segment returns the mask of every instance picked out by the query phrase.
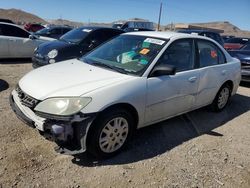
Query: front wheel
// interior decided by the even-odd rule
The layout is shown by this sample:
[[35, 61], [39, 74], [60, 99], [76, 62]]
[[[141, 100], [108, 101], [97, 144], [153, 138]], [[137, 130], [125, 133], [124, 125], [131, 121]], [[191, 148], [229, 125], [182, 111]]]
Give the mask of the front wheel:
[[216, 96], [211, 106], [213, 111], [217, 111], [218, 112], [223, 110], [226, 106], [228, 102], [231, 95], [231, 87], [227, 84], [226, 84], [222, 86]]
[[131, 136], [133, 129], [134, 123], [132, 115], [124, 109], [117, 109], [108, 111], [102, 113], [92, 125], [88, 135], [87, 150], [92, 154], [98, 158], [105, 158], [110, 157], [117, 153], [124, 147]]

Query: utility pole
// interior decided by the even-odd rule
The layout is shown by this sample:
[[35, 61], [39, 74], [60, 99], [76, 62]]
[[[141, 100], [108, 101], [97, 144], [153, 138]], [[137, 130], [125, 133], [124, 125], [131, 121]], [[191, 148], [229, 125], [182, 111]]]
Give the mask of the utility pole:
[[160, 24], [161, 18], [162, 7], [162, 3], [161, 1], [159, 14], [158, 25], [157, 29], [159, 32], [160, 28]]

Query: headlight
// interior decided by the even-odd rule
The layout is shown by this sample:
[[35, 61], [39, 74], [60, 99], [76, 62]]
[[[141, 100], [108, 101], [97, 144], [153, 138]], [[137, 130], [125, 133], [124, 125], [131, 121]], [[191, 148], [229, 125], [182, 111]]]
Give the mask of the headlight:
[[55, 58], [58, 54], [58, 50], [54, 49], [52, 50], [48, 53], [48, 57], [51, 58]]
[[90, 103], [92, 99], [88, 97], [73, 97], [71, 98], [52, 98], [46, 99], [46, 100], [41, 102], [35, 107], [35, 111], [56, 115], [72, 115], [78, 112]]

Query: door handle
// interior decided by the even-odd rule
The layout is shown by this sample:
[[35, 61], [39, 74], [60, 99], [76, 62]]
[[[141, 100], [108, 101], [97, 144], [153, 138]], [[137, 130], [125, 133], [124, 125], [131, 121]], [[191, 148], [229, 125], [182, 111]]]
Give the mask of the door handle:
[[9, 39], [9, 41], [14, 41], [15, 43], [16, 39]]
[[225, 75], [227, 72], [227, 70], [222, 70], [221, 74], [222, 72], [222, 75]]
[[195, 77], [190, 77], [188, 80], [188, 81], [193, 83], [194, 82], [197, 80], [197, 77], [193, 76]]

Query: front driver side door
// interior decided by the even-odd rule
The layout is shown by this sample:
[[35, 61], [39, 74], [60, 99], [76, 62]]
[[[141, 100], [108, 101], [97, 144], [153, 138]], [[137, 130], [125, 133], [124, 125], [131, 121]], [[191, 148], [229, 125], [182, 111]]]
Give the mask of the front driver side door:
[[195, 52], [194, 41], [191, 39], [182, 39], [175, 41], [167, 48], [163, 54], [159, 59], [157, 64], [169, 64], [175, 66], [177, 71], [175, 75], [170, 75], [155, 77], [149, 77], [147, 81], [147, 98], [146, 105], [145, 120], [146, 124], [149, 124], [163, 120], [168, 118], [182, 113], [191, 110], [195, 102], [198, 86], [200, 76], [199, 71], [196, 67], [195, 58]]

